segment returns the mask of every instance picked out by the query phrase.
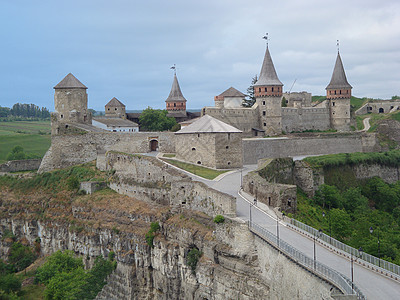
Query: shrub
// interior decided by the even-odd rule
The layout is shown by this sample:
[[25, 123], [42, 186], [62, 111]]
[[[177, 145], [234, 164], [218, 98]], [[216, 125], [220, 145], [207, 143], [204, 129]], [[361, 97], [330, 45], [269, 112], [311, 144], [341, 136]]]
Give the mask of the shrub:
[[216, 215], [213, 221], [218, 224], [223, 223], [225, 220], [224, 216], [220, 215]]
[[80, 185], [78, 178], [75, 176], [70, 176], [67, 180], [67, 185], [69, 189], [75, 191], [73, 190], [78, 190]]
[[21, 288], [21, 280], [14, 274], [7, 274], [9, 275], [0, 276], [0, 290], [2, 290], [6, 292], [7, 293], [14, 292], [18, 292]]
[[160, 228], [159, 222], [152, 222], [150, 226], [150, 230], [146, 233], [145, 238], [148, 245], [152, 248], [154, 247], [153, 241], [155, 236], [155, 232], [159, 230]]
[[191, 268], [193, 274], [195, 274], [195, 270], [197, 266], [198, 261], [202, 254], [200, 250], [196, 247], [194, 247], [188, 252], [186, 261], [188, 266]]

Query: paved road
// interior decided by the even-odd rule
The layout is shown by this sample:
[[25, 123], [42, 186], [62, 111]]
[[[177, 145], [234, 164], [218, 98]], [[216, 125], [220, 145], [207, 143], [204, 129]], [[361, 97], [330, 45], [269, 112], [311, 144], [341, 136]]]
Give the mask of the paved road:
[[363, 121], [364, 129], [361, 131], [368, 131], [370, 127], [370, 121], [369, 123], [370, 118], [368, 117], [369, 118], [365, 118]]
[[[354, 264], [354, 281], [368, 299], [400, 299], [400, 284], [392, 280], [378, 274], [357, 264]], [[249, 218], [249, 203], [241, 197], [238, 193], [241, 183], [241, 176], [240, 171], [236, 171], [225, 176], [220, 181], [210, 181], [196, 177], [195, 180], [199, 180], [218, 190], [232, 195], [237, 198], [237, 216], [248, 221]], [[351, 264], [349, 260], [317, 244], [316, 249], [317, 260], [351, 278]], [[313, 257], [313, 240], [306, 237], [286, 227], [284, 223], [280, 221], [279, 226], [279, 234], [280, 238], [310, 257]], [[272, 217], [261, 210], [253, 206], [252, 209], [252, 221], [264, 227], [276, 235], [276, 218]], [[242, 175], [243, 176], [256, 167], [254, 164], [250, 166], [245, 166]]]

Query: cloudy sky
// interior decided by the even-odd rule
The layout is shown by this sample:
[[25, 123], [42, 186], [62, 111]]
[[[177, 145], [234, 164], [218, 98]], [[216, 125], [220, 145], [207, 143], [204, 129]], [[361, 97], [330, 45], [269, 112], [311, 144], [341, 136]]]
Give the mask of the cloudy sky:
[[212, 0], [193, 1], [183, 0], [122, 0], [16, 1], [0, 0], [0, 35], [1, 39], [0, 80], [0, 106], [10, 106], [16, 102], [33, 103], [53, 109], [53, 87], [70, 72], [88, 87], [89, 107], [100, 111], [113, 96], [125, 103], [128, 109], [163, 108], [173, 80], [173, 71], [169, 69], [175, 62], [179, 81], [189, 109], [196, 109], [213, 104], [213, 97], [231, 86], [245, 92], [253, 76], [259, 74], [265, 50], [265, 41], [261, 38], [267, 31], [270, 37], [269, 48], [280, 80], [284, 83], [287, 92], [296, 80], [292, 91], [308, 91], [315, 95], [325, 94], [325, 87], [329, 83], [337, 53], [336, 40], [340, 39], [340, 51], [349, 82], [353, 87], [353, 95], [360, 97], [372, 97], [386, 99], [400, 94], [400, 0], [323, 0]]

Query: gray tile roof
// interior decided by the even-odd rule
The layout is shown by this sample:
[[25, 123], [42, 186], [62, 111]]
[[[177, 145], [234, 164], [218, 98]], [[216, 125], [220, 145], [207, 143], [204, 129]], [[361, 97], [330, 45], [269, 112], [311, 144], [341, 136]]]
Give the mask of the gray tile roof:
[[275, 86], [280, 85], [278, 86], [283, 86], [282, 82], [279, 80], [271, 57], [270, 54], [268, 47], [267, 47], [263, 63], [258, 81], [253, 85], [256, 86]]
[[212, 117], [208, 115], [204, 115], [204, 116], [187, 126], [176, 132], [176, 134], [202, 133], [241, 133], [242, 131], [232, 126]]
[[167, 99], [166, 98], [166, 102], [177, 101], [182, 101], [186, 102], [187, 101], [184, 97], [181, 91], [177, 78], [176, 74], [175, 73], [171, 90], [169, 95]]
[[111, 99], [105, 106], [105, 107], [109, 106], [116, 107], [125, 107], [125, 105], [116, 98], [115, 97]]
[[76, 88], [83, 89], [87, 89], [87, 87], [80, 82], [72, 73], [69, 73], [67, 76], [54, 87], [54, 89]]
[[335, 65], [331, 79], [331, 80], [326, 89], [351, 89], [352, 87], [348, 82], [346, 76], [343, 66], [341, 58], [339, 52], [338, 53]]
[[219, 95], [217, 96], [230, 97], [245, 97], [246, 95], [236, 89], [232, 87], [229, 88]]
[[92, 119], [94, 120], [101, 123], [107, 125], [105, 126], [124, 127], [138, 127], [138, 124], [134, 122], [127, 120], [119, 118], [106, 118], [104, 117], [100, 118], [97, 117]]

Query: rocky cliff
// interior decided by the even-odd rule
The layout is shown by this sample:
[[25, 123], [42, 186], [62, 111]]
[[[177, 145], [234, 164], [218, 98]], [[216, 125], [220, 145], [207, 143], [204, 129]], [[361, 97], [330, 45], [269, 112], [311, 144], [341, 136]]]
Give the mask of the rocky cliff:
[[[107, 256], [110, 251], [116, 252], [117, 268], [108, 279], [108, 283], [99, 295], [98, 299], [320, 299], [330, 299], [330, 286], [296, 265], [267, 244], [249, 232], [246, 223], [238, 219], [227, 219], [221, 224], [215, 224], [211, 218], [203, 213], [187, 210], [172, 213], [169, 206], [140, 200], [119, 194], [107, 189], [90, 195], [77, 195], [75, 191], [31, 188], [19, 188], [8, 183], [0, 188], [0, 233], [10, 230], [19, 238], [24, 237], [31, 244], [40, 237], [41, 252], [44, 256], [60, 249], [69, 249], [82, 256], [86, 265], [90, 266], [98, 255]], [[153, 246], [146, 242], [145, 235], [149, 230], [151, 222], [159, 222], [160, 228], [153, 241]], [[194, 270], [189, 266], [188, 255], [189, 251], [194, 248], [199, 249], [201, 256]], [[3, 258], [8, 250], [8, 244], [2, 240], [0, 247], [0, 253]]]

